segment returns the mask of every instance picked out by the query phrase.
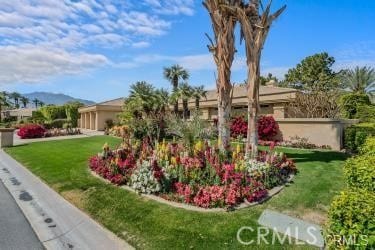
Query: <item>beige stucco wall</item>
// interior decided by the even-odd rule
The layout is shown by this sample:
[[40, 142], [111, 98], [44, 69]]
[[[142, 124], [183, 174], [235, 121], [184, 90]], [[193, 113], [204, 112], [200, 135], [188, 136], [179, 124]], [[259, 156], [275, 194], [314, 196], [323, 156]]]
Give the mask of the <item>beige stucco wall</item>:
[[297, 136], [307, 138], [309, 142], [320, 146], [324, 145], [328, 145], [334, 150], [338, 150], [342, 149], [343, 145], [343, 134], [345, 127], [349, 126], [353, 124], [358, 123], [358, 120], [342, 120], [336, 119], [314, 118], [290, 118], [280, 119], [276, 118], [275, 120], [278, 122], [280, 130], [280, 134], [278, 135], [278, 139], [288, 140], [292, 137]]
[[98, 111], [97, 113], [97, 117], [96, 124], [97, 130], [102, 131], [105, 129], [105, 121], [109, 119], [113, 120], [114, 123], [118, 122], [118, 118], [117, 117], [119, 114], [119, 112], [103, 111]]

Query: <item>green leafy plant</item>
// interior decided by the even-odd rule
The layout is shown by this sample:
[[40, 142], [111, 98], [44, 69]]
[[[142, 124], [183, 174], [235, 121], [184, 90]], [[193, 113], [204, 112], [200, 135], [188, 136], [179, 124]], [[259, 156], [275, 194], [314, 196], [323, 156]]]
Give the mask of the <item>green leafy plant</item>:
[[368, 154], [375, 155], [375, 136], [367, 138], [363, 146], [361, 147], [360, 152], [362, 154]]
[[350, 150], [353, 152], [358, 152], [359, 148], [363, 145], [367, 138], [375, 135], [375, 123], [361, 123], [363, 124], [354, 125], [349, 127], [345, 129], [344, 134], [344, 146], [345, 148]]
[[352, 119], [356, 118], [359, 106], [368, 105], [370, 105], [370, 101], [369, 97], [365, 94], [359, 93], [351, 93], [341, 96], [339, 101], [341, 112], [344, 118]]
[[375, 155], [366, 154], [349, 159], [346, 163], [344, 169], [344, 173], [349, 187], [365, 189], [369, 191], [375, 192]]
[[373, 249], [375, 246], [375, 198], [374, 193], [361, 189], [355, 189], [342, 192], [341, 194], [335, 197], [330, 207], [328, 214], [329, 221], [325, 232], [327, 243], [329, 249]]

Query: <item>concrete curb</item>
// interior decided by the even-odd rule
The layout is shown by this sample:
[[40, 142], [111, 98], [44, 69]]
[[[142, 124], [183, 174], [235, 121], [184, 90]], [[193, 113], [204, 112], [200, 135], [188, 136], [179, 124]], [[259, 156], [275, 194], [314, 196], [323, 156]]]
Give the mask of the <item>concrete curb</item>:
[[14, 198], [40, 240], [46, 249], [110, 249], [134, 249], [129, 244], [119, 238], [111, 232], [103, 227], [83, 212], [71, 204], [62, 197], [24, 167], [8, 155], [2, 150], [0, 150], [0, 176], [8, 190]]

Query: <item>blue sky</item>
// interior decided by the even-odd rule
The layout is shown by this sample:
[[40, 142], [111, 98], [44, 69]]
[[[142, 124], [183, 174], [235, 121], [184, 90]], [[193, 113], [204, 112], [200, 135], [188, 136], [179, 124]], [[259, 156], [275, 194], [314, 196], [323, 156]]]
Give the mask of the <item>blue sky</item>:
[[[67, 94], [81, 98], [99, 101], [128, 95], [129, 85], [139, 80], [146, 80], [158, 87], [170, 88], [170, 84], [162, 76], [163, 67], [178, 63], [189, 70], [191, 77], [189, 82], [193, 85], [204, 85], [209, 89], [215, 86], [215, 67], [206, 46], [208, 42], [204, 32], [211, 34], [211, 25], [206, 11], [199, 0], [92, 0], [0, 0], [0, 89], [25, 93], [36, 91], [47, 91]], [[325, 51], [336, 58], [335, 69], [366, 65], [375, 67], [375, 0], [274, 0], [273, 5], [274, 10], [286, 3], [287, 9], [273, 25], [263, 52], [262, 63], [262, 74], [270, 72], [281, 78], [289, 68], [295, 66], [301, 59], [312, 54]], [[242, 82], [246, 77], [244, 47], [238, 43], [238, 51], [233, 67], [232, 82]]]

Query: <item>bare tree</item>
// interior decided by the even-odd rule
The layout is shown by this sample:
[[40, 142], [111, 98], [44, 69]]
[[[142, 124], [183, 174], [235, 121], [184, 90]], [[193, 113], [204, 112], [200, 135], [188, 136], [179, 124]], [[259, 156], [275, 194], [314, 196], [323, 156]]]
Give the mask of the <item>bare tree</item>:
[[291, 102], [287, 106], [287, 112], [291, 117], [314, 118], [337, 118], [340, 112], [340, 108], [337, 101], [340, 95], [339, 91], [335, 90], [330, 91], [317, 91], [302, 93], [304, 92], [297, 93], [296, 98]]
[[222, 151], [226, 150], [230, 145], [230, 122], [232, 86], [230, 81], [231, 77], [231, 68], [236, 50], [234, 45], [235, 41], [234, 33], [237, 20], [235, 16], [231, 12], [229, 8], [239, 7], [243, 1], [240, 0], [205, 0], [203, 4], [209, 13], [211, 19], [214, 36], [213, 40], [206, 34], [211, 43], [208, 47], [212, 54], [217, 67], [217, 80], [216, 80], [218, 96], [218, 130], [220, 149]]
[[248, 128], [246, 148], [246, 154], [254, 159], [258, 153], [258, 144], [257, 119], [260, 107], [259, 102], [260, 69], [261, 53], [269, 31], [273, 21], [285, 10], [286, 6], [284, 6], [273, 14], [270, 14], [270, 11], [272, 0], [270, 1], [264, 10], [261, 0], [250, 0], [249, 3], [244, 4], [244, 3], [234, 7], [224, 7], [231, 10], [238, 20], [241, 26], [241, 40], [245, 41], [248, 71], [247, 85], [248, 97]]

